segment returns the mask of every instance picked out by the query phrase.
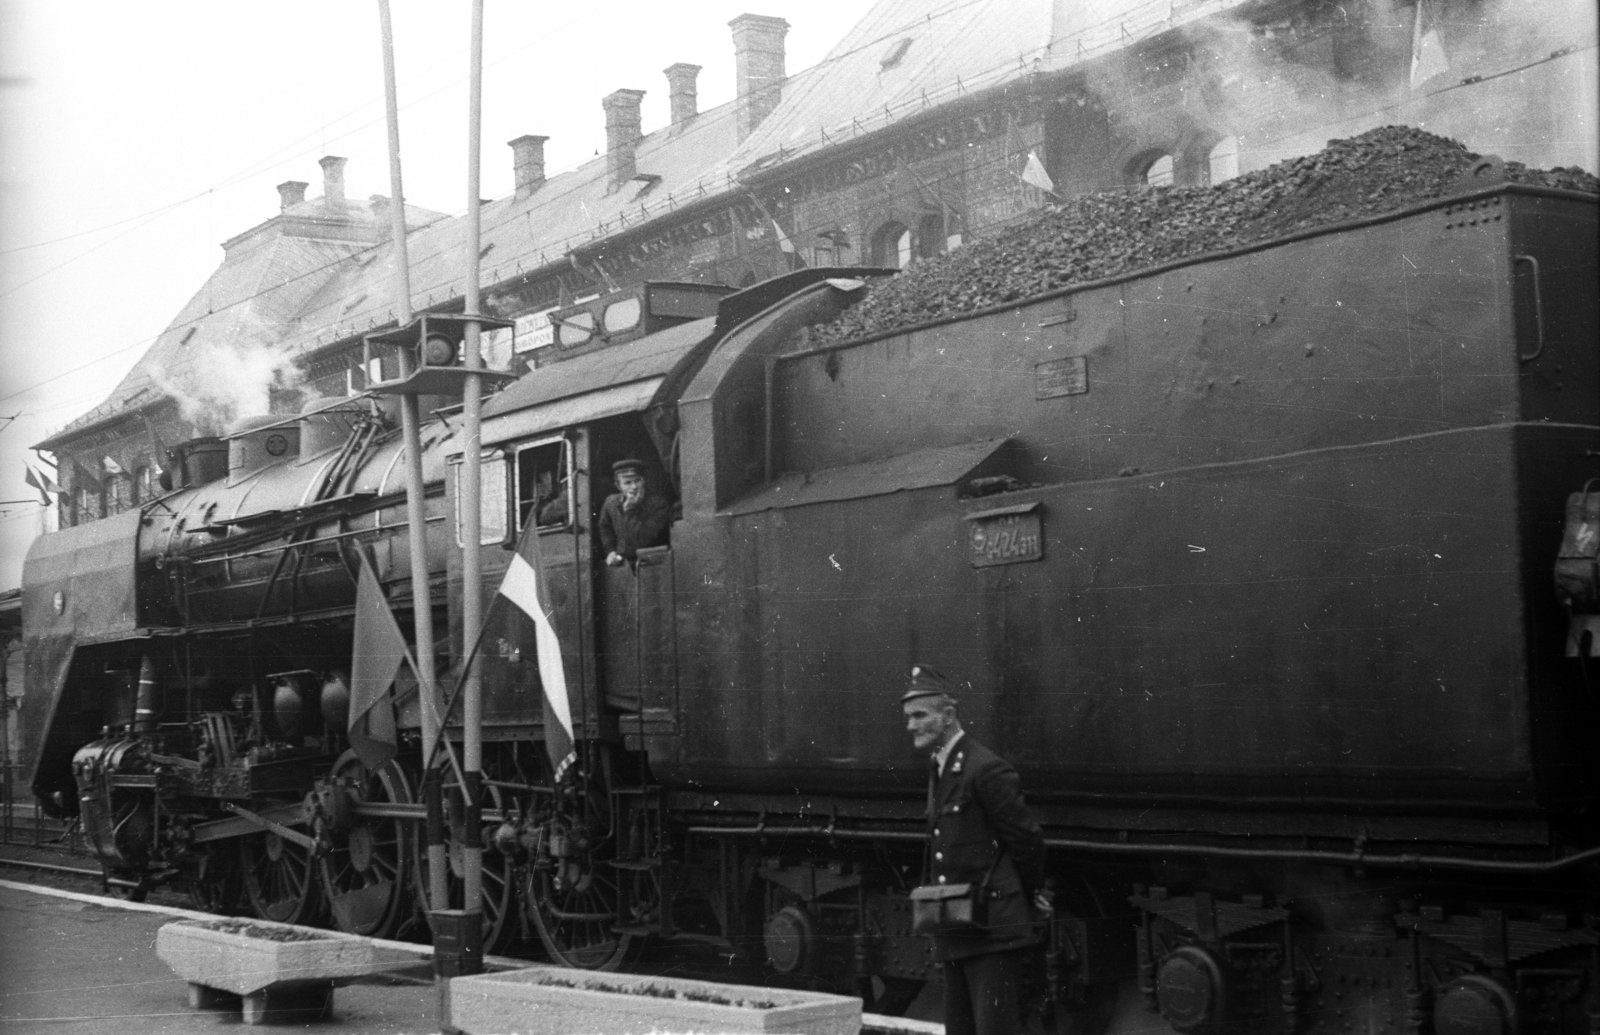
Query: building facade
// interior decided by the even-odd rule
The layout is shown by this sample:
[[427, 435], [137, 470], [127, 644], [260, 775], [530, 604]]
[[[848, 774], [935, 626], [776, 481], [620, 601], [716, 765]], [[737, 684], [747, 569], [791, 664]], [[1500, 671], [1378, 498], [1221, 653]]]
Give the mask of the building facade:
[[[486, 313], [517, 324], [487, 337], [490, 366], [519, 370], [552, 341], [549, 313], [583, 299], [663, 279], [742, 287], [801, 265], [902, 267], [1026, 219], [1033, 210], [1086, 192], [1219, 182], [1386, 123], [1407, 123], [1462, 140], [1468, 147], [1537, 166], [1596, 165], [1595, 10], [1578, 2], [1561, 18], [1501, 0], [1132, 0], [986, 0], [952, 9], [928, 0], [880, 0], [816, 68], [786, 73], [783, 20], [744, 14], [730, 23], [738, 76], [735, 101], [699, 112], [695, 65], [666, 67], [672, 124], [644, 134], [640, 119], [641, 89], [619, 89], [603, 99], [607, 152], [573, 171], [546, 177], [542, 135], [510, 141], [516, 191], [484, 206], [480, 269]], [[393, 242], [387, 239], [387, 198], [354, 204], [343, 197], [343, 159], [324, 158], [324, 197], [306, 202], [304, 182], [280, 185], [280, 214], [224, 244], [224, 263], [109, 400], [39, 445], [57, 456], [63, 524], [92, 520], [152, 498], [169, 447], [194, 436], [223, 434], [236, 419], [363, 390], [362, 336], [393, 324]], [[408, 208], [408, 246], [415, 311], [461, 310], [465, 221]], [[230, 383], [220, 392], [206, 371], [228, 370]]]

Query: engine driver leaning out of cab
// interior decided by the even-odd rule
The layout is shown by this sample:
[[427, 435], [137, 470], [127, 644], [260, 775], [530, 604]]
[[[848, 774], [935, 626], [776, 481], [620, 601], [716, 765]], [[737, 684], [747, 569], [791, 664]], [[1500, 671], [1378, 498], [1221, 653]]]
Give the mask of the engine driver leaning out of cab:
[[635, 562], [638, 550], [666, 544], [671, 515], [671, 504], [661, 495], [649, 491], [643, 462], [635, 459], [622, 459], [612, 465], [615, 484], [619, 491], [607, 497], [602, 506], [599, 522], [599, 534], [607, 565], [617, 567]]
[[1020, 1028], [1018, 1005], [1022, 978], [1039, 935], [1030, 906], [1046, 914], [1052, 909], [1042, 889], [1044, 847], [1041, 830], [1026, 805], [1017, 772], [1009, 763], [965, 733], [958, 718], [954, 683], [930, 665], [916, 665], [901, 704], [915, 749], [930, 753], [927, 880], [939, 884], [982, 884], [987, 877], [989, 893], [986, 927], [978, 931], [933, 936], [935, 957], [942, 965], [945, 990], [945, 1029], [948, 1035], [1014, 1035]]

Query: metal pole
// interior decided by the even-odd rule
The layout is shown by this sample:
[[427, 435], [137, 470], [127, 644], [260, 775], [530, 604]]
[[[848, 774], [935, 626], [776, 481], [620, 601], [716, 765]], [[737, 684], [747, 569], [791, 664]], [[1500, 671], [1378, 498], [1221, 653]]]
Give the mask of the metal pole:
[[[435, 746], [438, 736], [433, 620], [426, 545], [426, 521], [420, 439], [420, 419], [416, 395], [400, 395], [407, 492], [407, 512], [417, 673], [423, 705], [420, 709], [424, 756], [425, 788], [430, 777], [437, 794]], [[381, 27], [391, 189], [390, 214], [395, 276], [395, 307], [398, 326], [406, 326], [414, 318], [410, 302], [409, 267], [401, 160], [392, 22], [388, 0], [378, 0]], [[432, 909], [448, 909], [448, 866], [443, 840], [430, 837], [427, 850], [429, 870], [429, 903]], [[401, 367], [409, 366], [405, 352], [401, 350]], [[411, 371], [401, 369], [402, 377]]]
[[[481, 527], [481, 431], [482, 378], [474, 372], [483, 368], [480, 325], [470, 319], [465, 326], [465, 363], [469, 373], [465, 379], [463, 421], [465, 442], [461, 478], [463, 506], [462, 601], [463, 643], [477, 643], [482, 626]], [[463, 906], [468, 926], [482, 928], [482, 852], [479, 797], [482, 775], [482, 706], [481, 681], [475, 658], [468, 658], [463, 689], [463, 753], [465, 817], [463, 836]], [[465, 256], [464, 316], [480, 316], [480, 261], [481, 237], [480, 188], [483, 28], [484, 0], [472, 0], [467, 171], [467, 236]]]

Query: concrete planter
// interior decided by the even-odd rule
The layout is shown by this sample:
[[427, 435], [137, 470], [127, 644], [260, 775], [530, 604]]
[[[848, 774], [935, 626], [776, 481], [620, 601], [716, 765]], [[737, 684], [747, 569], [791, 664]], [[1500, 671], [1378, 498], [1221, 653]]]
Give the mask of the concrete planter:
[[794, 990], [732, 985], [673, 978], [595, 972], [552, 967], [456, 978], [450, 982], [451, 1024], [470, 1035], [534, 1035], [538, 1033], [640, 1035], [663, 1031], [692, 1031], [698, 1033], [788, 1033], [811, 1035], [858, 1035], [861, 1028], [861, 999]]
[[157, 956], [190, 985], [189, 1002], [194, 1008], [230, 1007], [237, 995], [246, 1024], [331, 1015], [333, 987], [373, 970], [373, 950], [365, 939], [259, 921], [220, 918], [214, 921], [189, 920], [164, 925], [157, 934]]

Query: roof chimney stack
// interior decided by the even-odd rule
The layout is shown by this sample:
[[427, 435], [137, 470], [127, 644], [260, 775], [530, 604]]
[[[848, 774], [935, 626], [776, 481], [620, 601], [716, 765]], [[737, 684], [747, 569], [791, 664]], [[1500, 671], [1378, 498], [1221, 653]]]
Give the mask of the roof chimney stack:
[[280, 196], [280, 211], [285, 212], [294, 206], [304, 202], [308, 183], [304, 181], [294, 181], [290, 180], [279, 184], [276, 188]]
[[742, 143], [776, 106], [781, 98], [781, 86], [786, 77], [784, 40], [789, 26], [785, 19], [745, 13], [730, 21], [736, 57], [737, 103], [737, 138]]
[[606, 115], [608, 193], [614, 193], [635, 177], [636, 171], [636, 145], [642, 135], [640, 109], [645, 90], [620, 89], [605, 97], [602, 102]]
[[324, 203], [327, 207], [342, 209], [345, 204], [344, 167], [348, 159], [330, 155], [318, 160], [323, 171], [324, 187]]
[[702, 66], [684, 63], [676, 63], [666, 68], [664, 72], [669, 82], [671, 117], [672, 125], [677, 126], [697, 116], [697, 75]]
[[545, 169], [544, 146], [549, 137], [540, 135], [525, 135], [508, 142], [514, 154], [515, 197], [520, 200], [529, 197], [545, 183]]
[[370, 209], [374, 219], [374, 223], [379, 241], [388, 240], [392, 235], [392, 231], [389, 211], [390, 199], [387, 195], [374, 194], [369, 197]]

